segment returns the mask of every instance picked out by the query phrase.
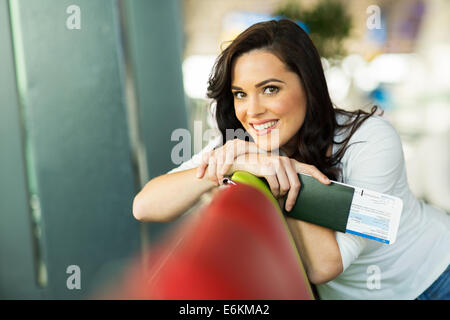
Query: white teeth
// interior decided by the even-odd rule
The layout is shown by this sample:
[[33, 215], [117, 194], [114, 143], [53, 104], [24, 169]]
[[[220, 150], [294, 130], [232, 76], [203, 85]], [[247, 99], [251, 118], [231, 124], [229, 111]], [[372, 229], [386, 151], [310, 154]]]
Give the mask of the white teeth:
[[265, 123], [261, 125], [259, 125], [253, 124], [253, 127], [257, 130], [263, 130], [273, 126], [278, 122], [276, 121], [272, 121], [270, 122]]

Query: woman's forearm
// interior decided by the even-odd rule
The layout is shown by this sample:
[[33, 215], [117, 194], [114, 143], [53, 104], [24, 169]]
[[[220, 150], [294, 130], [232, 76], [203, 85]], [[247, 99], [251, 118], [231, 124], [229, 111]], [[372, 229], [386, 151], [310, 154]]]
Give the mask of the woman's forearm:
[[178, 217], [195, 204], [202, 194], [216, 187], [214, 183], [206, 178], [198, 179], [196, 176], [196, 168], [164, 175], [155, 178], [149, 181], [139, 193], [135, 197], [133, 203], [133, 214], [136, 219], [146, 222], [168, 222]]
[[343, 271], [343, 267], [339, 248], [333, 230], [292, 218], [287, 218], [287, 222], [306, 270], [309, 280], [315, 284], [321, 284], [330, 281], [339, 275]]

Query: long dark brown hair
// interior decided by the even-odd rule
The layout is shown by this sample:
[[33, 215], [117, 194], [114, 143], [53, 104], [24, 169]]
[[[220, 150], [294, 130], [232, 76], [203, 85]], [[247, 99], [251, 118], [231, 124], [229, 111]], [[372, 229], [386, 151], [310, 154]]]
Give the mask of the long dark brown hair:
[[[226, 129], [240, 129], [245, 130], [235, 114], [234, 101], [231, 89], [231, 71], [233, 62], [244, 53], [257, 49], [264, 49], [276, 55], [287, 67], [290, 71], [294, 72], [299, 76], [306, 95], [306, 115], [300, 130], [297, 150], [291, 157], [301, 162], [313, 165], [332, 180], [337, 180], [340, 172], [337, 166], [349, 146], [348, 142], [355, 131], [360, 127], [362, 123], [377, 111], [377, 106], [373, 106], [369, 113], [360, 109], [352, 112], [333, 107], [329, 94], [320, 57], [313, 43], [301, 27], [289, 20], [274, 20], [255, 24], [242, 33], [225, 48], [217, 59], [209, 79], [207, 96], [214, 100], [216, 118], [219, 129], [224, 139], [227, 139]], [[334, 141], [335, 128], [350, 130], [348, 136], [341, 142]], [[327, 157], [328, 146], [333, 143], [342, 145], [332, 157]], [[336, 120], [336, 113], [348, 115], [350, 119], [341, 125]]]

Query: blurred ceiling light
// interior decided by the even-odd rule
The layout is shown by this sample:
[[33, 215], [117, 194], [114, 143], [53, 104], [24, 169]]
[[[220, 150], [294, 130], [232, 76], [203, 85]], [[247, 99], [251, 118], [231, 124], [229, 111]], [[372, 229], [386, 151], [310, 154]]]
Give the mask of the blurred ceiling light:
[[440, 101], [428, 105], [426, 109], [426, 124], [428, 132], [435, 133], [442, 133], [449, 132], [450, 126], [450, 110], [448, 107], [448, 103]]
[[340, 67], [333, 67], [325, 71], [325, 75], [331, 99], [334, 101], [341, 101], [346, 98], [350, 87], [350, 80]]
[[379, 81], [373, 76], [371, 68], [368, 67], [370, 66], [363, 66], [358, 68], [357, 68], [354, 73], [354, 82], [356, 86], [360, 89], [364, 91], [369, 92], [375, 89], [379, 86]]
[[208, 84], [208, 80], [216, 59], [216, 56], [212, 55], [193, 55], [195, 56], [190, 56], [184, 60], [182, 67], [183, 71], [183, 75], [184, 87], [186, 93], [189, 97], [199, 99], [206, 99], [206, 93]]
[[432, 83], [435, 88], [439, 90], [446, 90], [450, 89], [450, 52], [450, 44], [439, 43], [432, 46], [428, 51], [428, 57], [431, 63], [432, 69], [432, 76], [433, 80]]
[[349, 55], [343, 59], [342, 64], [342, 68], [345, 73], [349, 76], [352, 77], [358, 69], [363, 68], [367, 63], [363, 57], [361, 55], [357, 54], [351, 54]]
[[369, 64], [370, 72], [375, 79], [380, 82], [385, 83], [397, 83], [403, 81], [407, 76], [410, 69], [411, 59], [411, 54], [398, 54], [390, 53], [388, 54], [383, 54], [378, 56]]

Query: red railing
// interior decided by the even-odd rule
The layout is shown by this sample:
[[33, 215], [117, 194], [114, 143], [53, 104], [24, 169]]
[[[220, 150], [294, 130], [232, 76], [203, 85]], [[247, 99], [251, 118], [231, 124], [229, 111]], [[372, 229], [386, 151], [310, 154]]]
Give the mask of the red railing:
[[254, 187], [242, 184], [238, 184], [220, 190], [209, 204], [196, 212], [173, 231], [168, 238], [149, 254], [145, 270], [141, 270], [141, 264], [130, 270], [117, 298], [136, 299], [181, 299], [185, 300], [210, 299], [216, 300], [241, 299], [314, 299], [310, 286], [286, 223], [281, 213], [263, 193]]

